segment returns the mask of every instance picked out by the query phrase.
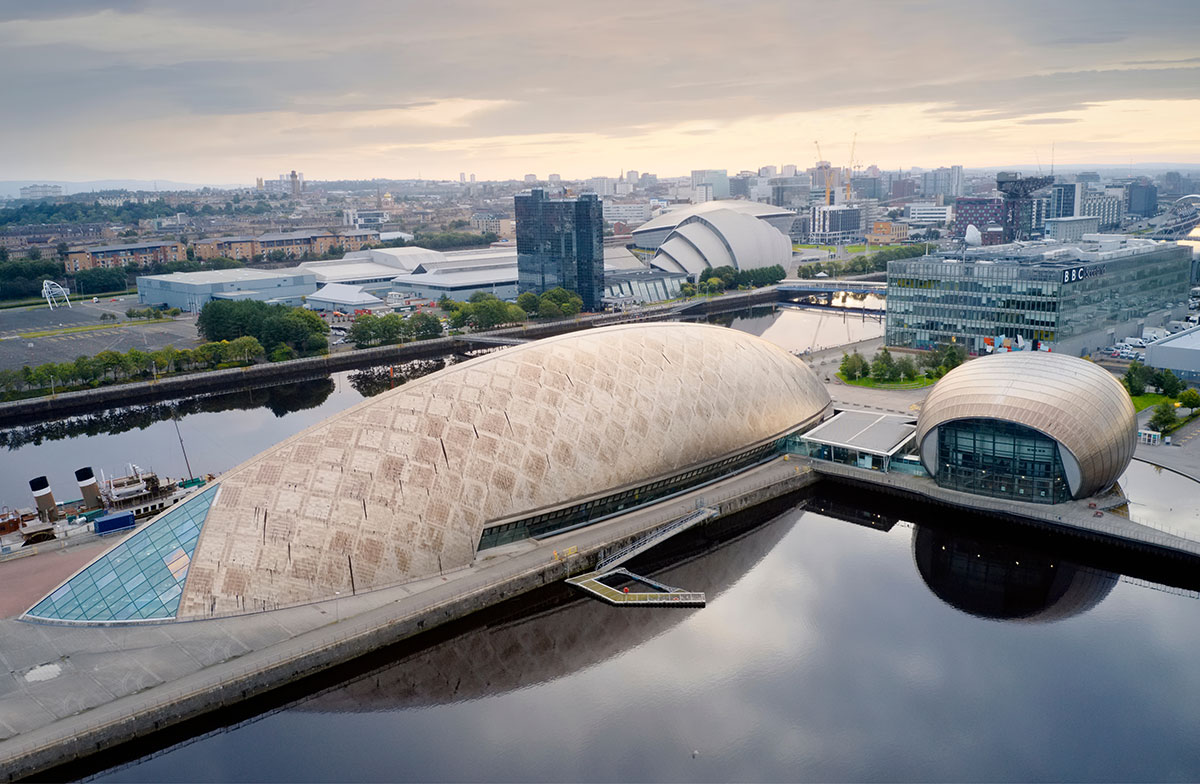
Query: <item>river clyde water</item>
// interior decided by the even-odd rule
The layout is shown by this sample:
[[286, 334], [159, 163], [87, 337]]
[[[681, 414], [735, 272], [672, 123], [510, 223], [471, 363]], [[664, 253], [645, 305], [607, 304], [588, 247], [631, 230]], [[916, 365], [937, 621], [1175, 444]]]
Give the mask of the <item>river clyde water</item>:
[[[887, 500], [847, 499], [832, 493], [798, 501], [791, 509], [760, 510], [713, 542], [696, 535], [644, 567], [666, 583], [708, 593], [709, 605], [701, 610], [620, 610], [579, 598], [560, 587], [544, 589], [426, 649], [405, 651], [251, 720], [97, 775], [104, 781], [556, 780], [1195, 780], [1200, 774], [1200, 675], [1200, 604], [1194, 598], [1137, 584], [1048, 543], [993, 532], [983, 539], [969, 514], [949, 520]], [[383, 371], [339, 374], [332, 379], [181, 406], [179, 424], [194, 471], [223, 471], [272, 444], [362, 399], [359, 389], [387, 388]], [[90, 421], [96, 436], [33, 428], [2, 433], [13, 448], [0, 453], [0, 492], [25, 504], [28, 477], [46, 473], [62, 498], [71, 497], [72, 469], [84, 464], [110, 471], [131, 460], [177, 477], [185, 472], [174, 425], [160, 410]], [[1122, 481], [1137, 518], [1181, 529], [1191, 527], [1200, 496], [1194, 484], [1136, 463]], [[841, 315], [757, 311], [731, 323], [798, 351], [815, 335], [847, 326]], [[855, 338], [878, 335], [878, 322], [866, 321]]]

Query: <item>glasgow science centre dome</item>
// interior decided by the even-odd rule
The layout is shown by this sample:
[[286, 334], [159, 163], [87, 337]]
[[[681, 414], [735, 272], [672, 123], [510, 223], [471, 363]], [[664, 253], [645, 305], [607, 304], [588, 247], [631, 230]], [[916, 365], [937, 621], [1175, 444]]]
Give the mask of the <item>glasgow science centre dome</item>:
[[1123, 474], [1133, 456], [1137, 433], [1136, 413], [1127, 392], [1110, 373], [1088, 361], [1062, 354], [1039, 352], [1018, 352], [993, 355], [970, 361], [946, 374], [925, 399], [917, 424], [916, 437], [922, 464], [939, 485], [974, 493], [1042, 503], [1052, 503], [1085, 498], [1107, 489]]
[[831, 404], [824, 386], [804, 363], [763, 339], [726, 328], [699, 324], [661, 323], [600, 328], [532, 342], [456, 365], [372, 398], [307, 429], [238, 466], [107, 551], [28, 611], [25, 617], [85, 623], [199, 618], [287, 606], [331, 597], [355, 585], [358, 591], [400, 583], [471, 564], [478, 550], [572, 528], [747, 467], [773, 455], [784, 437], [819, 422]]

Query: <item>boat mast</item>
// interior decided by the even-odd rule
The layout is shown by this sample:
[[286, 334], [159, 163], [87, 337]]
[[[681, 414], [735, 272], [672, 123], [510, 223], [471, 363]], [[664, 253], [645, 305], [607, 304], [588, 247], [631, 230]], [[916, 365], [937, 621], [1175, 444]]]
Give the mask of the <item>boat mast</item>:
[[189, 480], [194, 479], [186, 453], [186, 451], [178, 424], [177, 412], [173, 409], [173, 420], [185, 462], [188, 472]]

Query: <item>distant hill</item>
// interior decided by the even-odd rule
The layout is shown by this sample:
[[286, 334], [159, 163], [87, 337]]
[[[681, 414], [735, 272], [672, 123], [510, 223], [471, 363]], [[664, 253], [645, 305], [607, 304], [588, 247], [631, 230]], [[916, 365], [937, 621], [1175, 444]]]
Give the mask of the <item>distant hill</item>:
[[194, 190], [205, 187], [209, 187], [225, 189], [230, 188], [248, 187], [248, 184], [208, 184], [186, 183], [167, 180], [122, 180], [118, 179], [77, 182], [47, 179], [43, 180], [0, 180], [0, 198], [19, 198], [20, 188], [36, 184], [61, 185], [67, 195], [103, 190], [160, 191]]

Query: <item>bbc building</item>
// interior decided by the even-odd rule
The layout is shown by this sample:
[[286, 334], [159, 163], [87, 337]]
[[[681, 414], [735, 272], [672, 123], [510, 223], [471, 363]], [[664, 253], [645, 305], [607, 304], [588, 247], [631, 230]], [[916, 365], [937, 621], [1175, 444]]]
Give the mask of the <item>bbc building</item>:
[[886, 341], [889, 346], [929, 349], [946, 344], [959, 344], [972, 356], [1008, 350], [1045, 350], [1082, 356], [1130, 336], [1140, 336], [1145, 327], [1161, 326], [1186, 314], [1191, 250], [1175, 244], [1109, 235], [1086, 235], [1080, 243], [1028, 242], [947, 252], [888, 263]]

